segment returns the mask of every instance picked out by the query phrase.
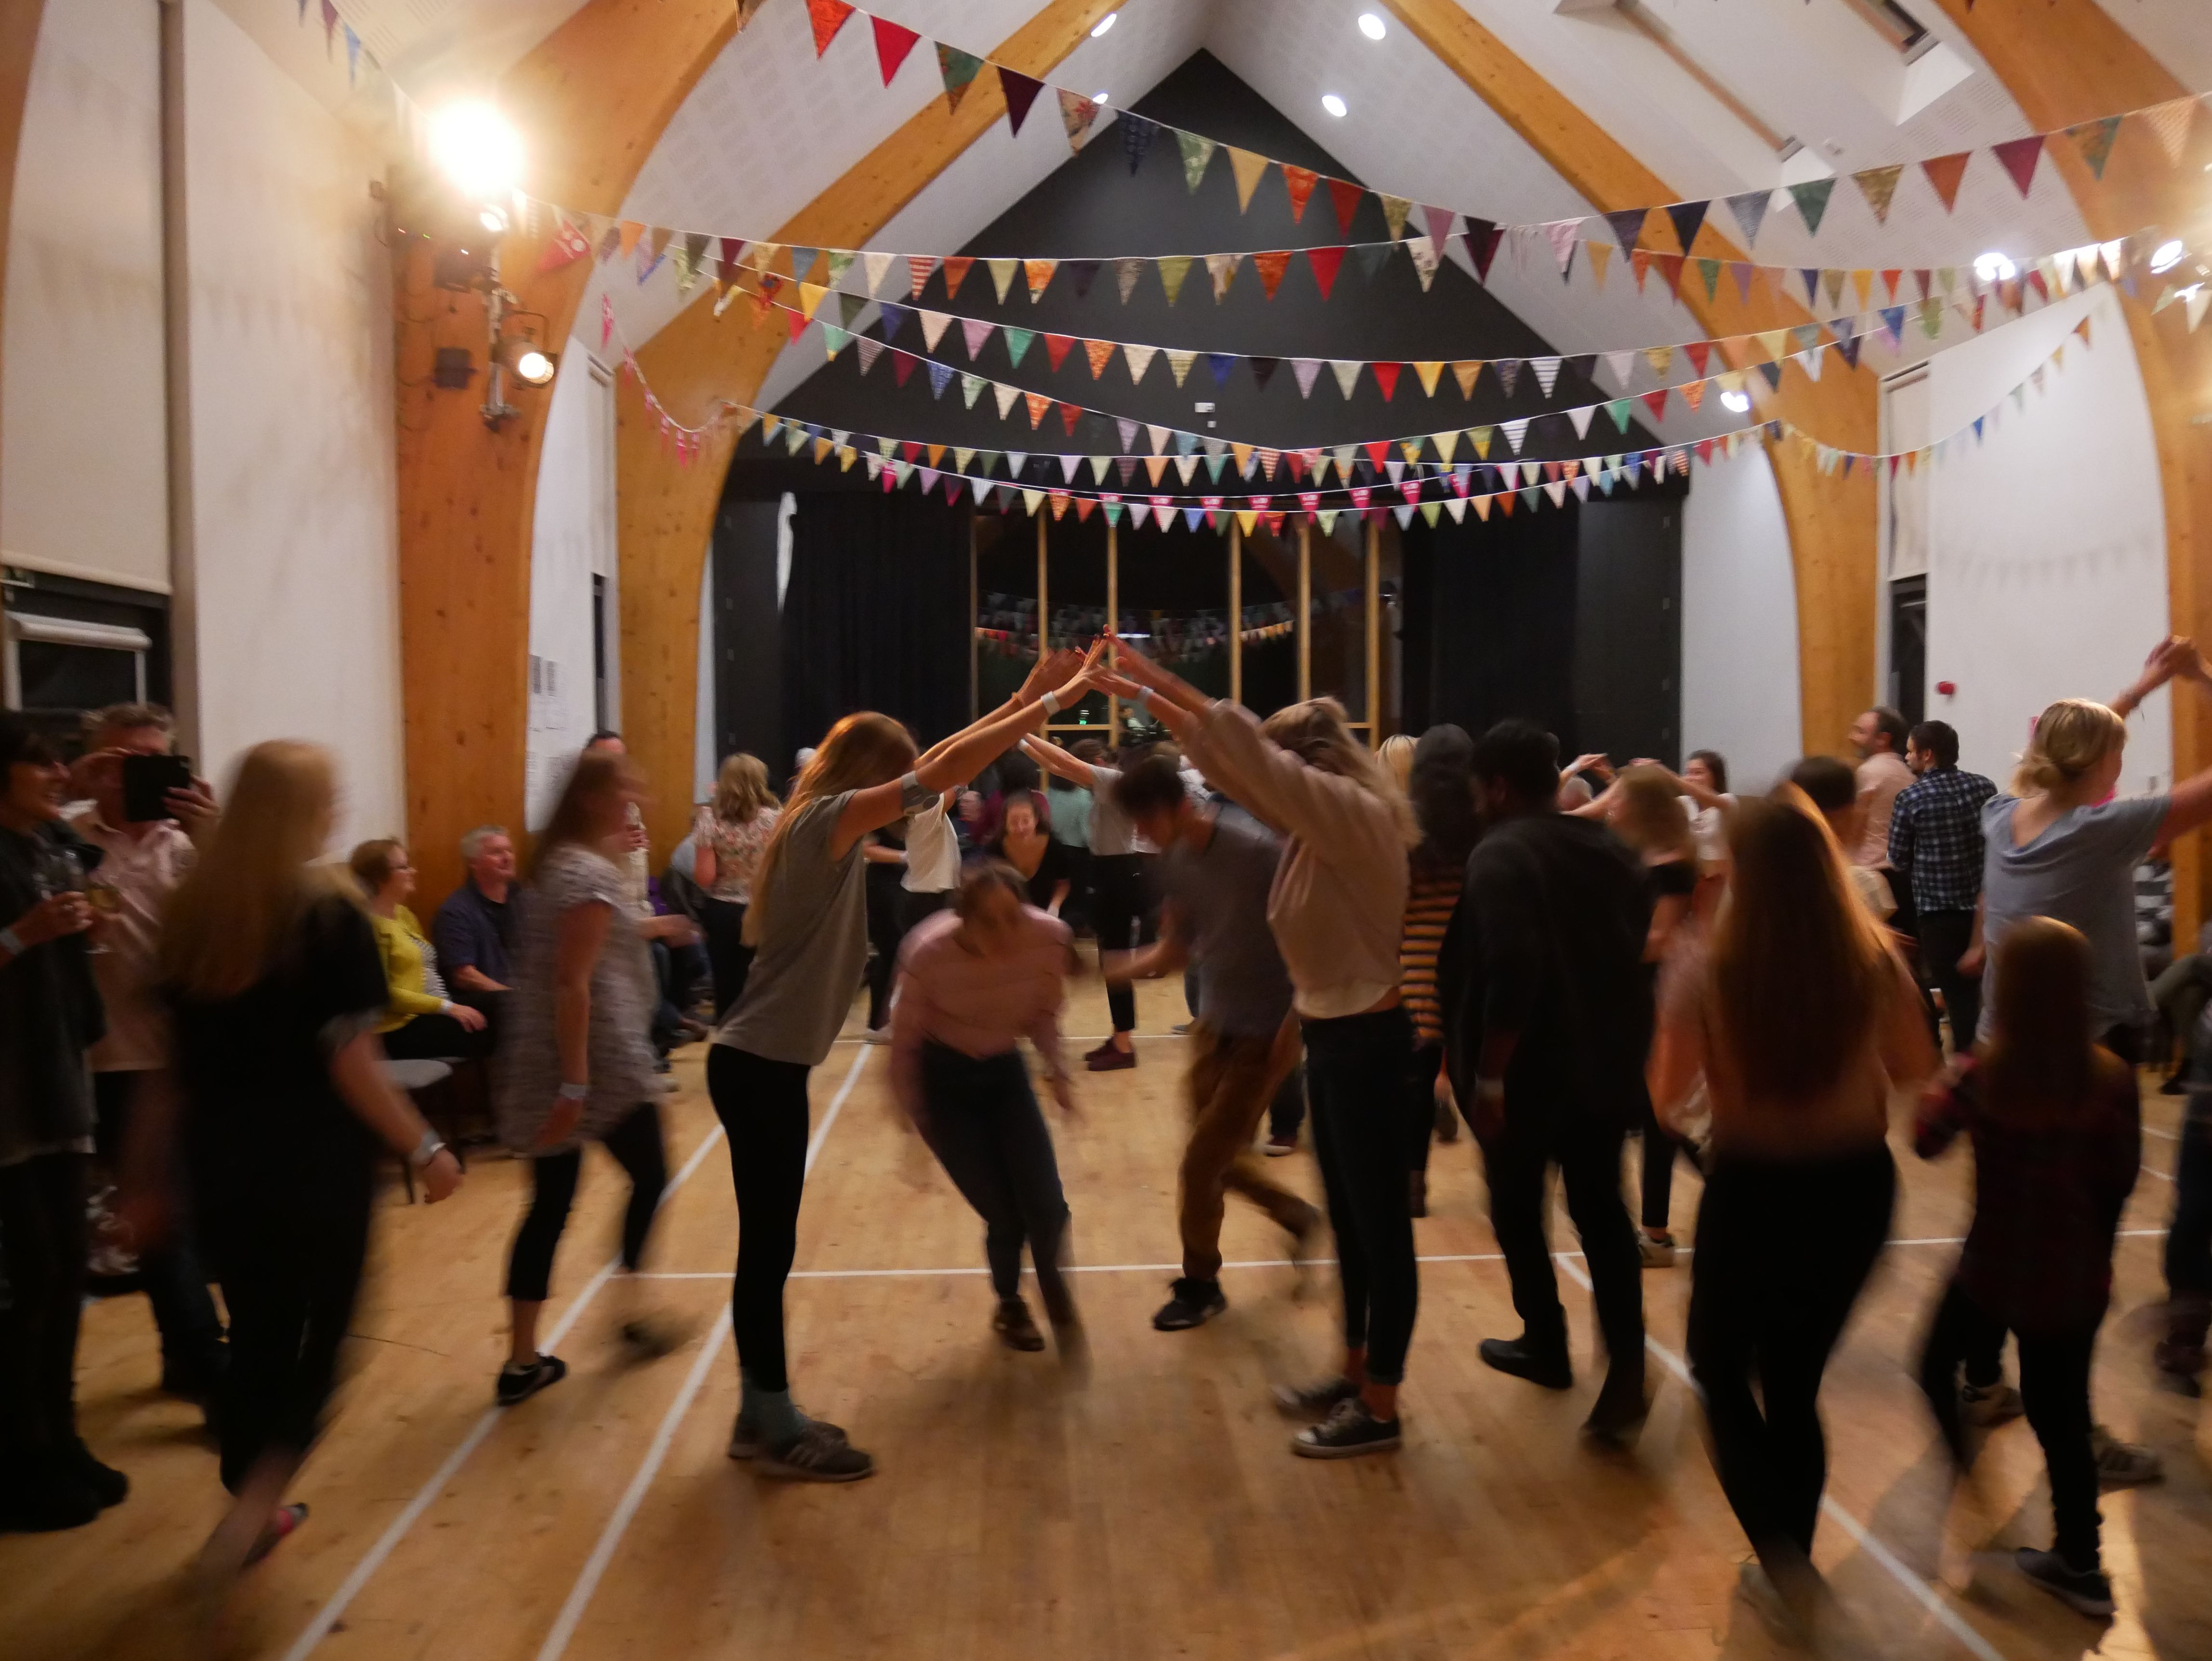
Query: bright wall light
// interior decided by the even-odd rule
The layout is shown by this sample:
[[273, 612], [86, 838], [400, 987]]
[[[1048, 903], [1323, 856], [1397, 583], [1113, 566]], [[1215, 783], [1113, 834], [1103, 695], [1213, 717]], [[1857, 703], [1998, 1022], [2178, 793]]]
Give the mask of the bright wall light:
[[485, 201], [514, 191], [520, 182], [523, 146], [519, 133], [497, 109], [487, 103], [473, 101], [450, 106], [434, 117], [428, 129], [431, 155], [452, 183], [471, 200]]
[[1387, 27], [1382, 18], [1375, 12], [1363, 13], [1358, 19], [1358, 28], [1370, 40], [1381, 41], [1386, 37]]
[[554, 360], [537, 346], [530, 345], [515, 354], [513, 367], [517, 378], [528, 386], [541, 386], [553, 380], [556, 367]]
[[1748, 412], [1752, 406], [1752, 400], [1746, 392], [1728, 389], [1721, 393], [1721, 402], [1724, 408], [1734, 413], [1741, 414]]
[[2186, 251], [2184, 243], [2178, 239], [2165, 241], [2154, 251], [2149, 259], [2149, 269], [2155, 274], [2161, 274], [2171, 270], [2181, 261]]
[[1103, 106], [1108, 105], [1110, 101], [1109, 92], [1102, 90], [1095, 93], [1091, 96], [1092, 101]]
[[1097, 39], [1103, 36], [1112, 29], [1118, 18], [1118, 11], [1107, 13], [1090, 31], [1091, 38]]
[[1325, 112], [1334, 117], [1342, 119], [1347, 113], [1347, 106], [1341, 97], [1333, 93], [1323, 94], [1321, 102]]
[[1973, 270], [1978, 278], [1985, 283], [1991, 283], [2009, 280], [2017, 274], [2017, 267], [2010, 259], [2000, 252], [1990, 251], [1980, 255], [1973, 261]]

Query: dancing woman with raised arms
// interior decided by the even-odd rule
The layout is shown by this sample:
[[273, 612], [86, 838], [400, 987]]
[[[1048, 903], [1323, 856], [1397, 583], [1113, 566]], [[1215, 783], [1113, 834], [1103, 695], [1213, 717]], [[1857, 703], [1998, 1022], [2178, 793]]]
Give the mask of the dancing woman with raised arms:
[[[912, 737], [896, 720], [872, 711], [848, 715], [833, 726], [800, 774], [757, 868], [744, 933], [755, 955], [743, 997], [716, 1031], [707, 1071], [711, 1098], [728, 1138], [740, 1223], [732, 1308], [744, 1395], [729, 1451], [773, 1475], [809, 1481], [848, 1482], [871, 1475], [873, 1462], [834, 1426], [806, 1418], [790, 1399], [784, 1340], [783, 1289], [792, 1265], [809, 1135], [807, 1077], [834, 1044], [866, 968], [867, 945], [861, 845], [869, 833], [922, 810], [947, 788], [969, 778], [1052, 712], [1084, 697], [1101, 669], [1071, 652], [1042, 657], [1013, 699], [917, 757]], [[1057, 695], [1042, 691], [1065, 679]]]

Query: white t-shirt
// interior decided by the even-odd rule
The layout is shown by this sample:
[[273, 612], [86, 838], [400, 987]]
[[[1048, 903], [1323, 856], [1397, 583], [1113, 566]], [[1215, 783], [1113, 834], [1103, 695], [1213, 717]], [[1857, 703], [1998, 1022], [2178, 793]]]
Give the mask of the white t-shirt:
[[902, 886], [908, 891], [926, 893], [945, 892], [958, 885], [961, 864], [958, 838], [940, 798], [908, 822], [906, 832], [906, 867]]

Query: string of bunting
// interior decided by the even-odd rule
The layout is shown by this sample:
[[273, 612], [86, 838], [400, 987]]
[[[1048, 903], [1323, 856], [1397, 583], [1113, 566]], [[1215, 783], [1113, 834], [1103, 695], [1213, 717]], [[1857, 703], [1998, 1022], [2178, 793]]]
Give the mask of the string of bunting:
[[[1340, 515], [1370, 516], [1388, 508], [1404, 526], [1417, 510], [1432, 526], [1443, 513], [1461, 523], [1470, 504], [1486, 521], [1493, 508], [1510, 517], [1516, 502], [1533, 510], [1543, 501], [1562, 507], [1569, 492], [1586, 502], [1592, 484], [1609, 496], [1616, 486], [1687, 474], [1692, 458], [1705, 465], [1732, 457], [1753, 443], [1792, 441], [1813, 451], [1818, 471], [1847, 477], [1860, 467], [1911, 472], [1935, 463], [1970, 438], [1978, 444], [1999, 424], [2008, 399], [2024, 411], [2027, 392], [2045, 393], [2048, 370], [2063, 368], [2063, 342], [1979, 417], [1936, 442], [1899, 452], [1857, 452], [1824, 443], [1786, 420], [1773, 419], [1717, 437], [1609, 455], [1499, 464], [1461, 462], [1408, 475], [1382, 464], [1401, 501], [1376, 502], [1378, 486], [1352, 483], [1349, 468], [1338, 486], [1301, 489], [1258, 495], [1149, 494], [1133, 502], [1117, 493], [1008, 483], [967, 472], [978, 452], [957, 450], [952, 470], [937, 466], [946, 447], [879, 440], [878, 450], [865, 453], [849, 441], [853, 436], [739, 406], [727, 406], [739, 437], [758, 419], [764, 443], [781, 428], [794, 456], [811, 443], [817, 465], [836, 459], [842, 472], [864, 461], [868, 478], [888, 493], [913, 481], [927, 495], [942, 484], [948, 503], [971, 490], [980, 508], [1011, 513], [1018, 501], [1030, 515], [1047, 504], [1057, 520], [1073, 505], [1080, 521], [1103, 508], [1109, 524], [1169, 528], [1179, 514], [1192, 530], [1203, 522], [1218, 529], [1227, 512], [1249, 532], [1259, 522], [1275, 531], [1294, 514], [1331, 532]], [[685, 464], [696, 454], [703, 429], [685, 429], [691, 436], [674, 441]], [[2068, 333], [2088, 346], [2091, 320], [2085, 316]], [[1260, 459], [1256, 447], [1250, 449], [1239, 471], [1248, 480]], [[637, 376], [651, 407], [657, 407], [633, 360], [625, 358], [624, 372]], [[1321, 451], [1268, 453], [1302, 464]], [[930, 456], [927, 463], [902, 453], [903, 448]]]
[[[639, 286], [668, 265], [680, 297], [707, 280], [718, 290], [717, 316], [730, 301], [725, 287], [746, 271], [772, 289], [791, 283], [814, 305], [836, 293], [848, 328], [867, 303], [884, 304], [886, 279], [903, 280], [908, 304], [916, 307], [932, 278], [939, 280], [948, 306], [978, 265], [984, 267], [1001, 305], [1019, 281], [1033, 305], [1063, 273], [1078, 299], [1086, 298], [1102, 272], [1111, 266], [1121, 301], [1127, 305], [1149, 271], [1172, 307], [1195, 271], [1203, 269], [1216, 304], [1223, 302], [1248, 263], [1271, 302], [1291, 270], [1303, 264], [1323, 301], [1330, 300], [1347, 259], [1372, 283], [1398, 251], [1406, 252], [1425, 293], [1447, 253], [1451, 231], [1300, 248], [1090, 258], [940, 255], [782, 244], [595, 214], [520, 195], [517, 217], [536, 235], [553, 224], [537, 266], [542, 275], [593, 256], [602, 267], [617, 259], [631, 261]], [[1674, 302], [1684, 305], [1683, 283], [1693, 277], [1714, 300], [1726, 275], [1746, 305], [1765, 298], [1837, 309], [1848, 289], [1858, 295], [1858, 310], [1869, 310], [1877, 282], [1893, 302], [1906, 278], [1923, 301], [1932, 291], [1996, 294], [2009, 283], [2057, 282], [2061, 266], [2130, 260], [2160, 239], [2148, 228], [2131, 237], [2020, 259], [2012, 279], [1984, 278], [1971, 267], [1786, 267], [1627, 247], [1630, 269], [1640, 295], [1656, 270]], [[1473, 221], [1459, 234], [1477, 280], [1486, 284], [1502, 247], [1523, 273], [1538, 238]], [[1616, 245], [1570, 236], [1542, 238], [1564, 283], [1571, 282], [1578, 249], [1594, 289], [1606, 289]], [[858, 293], [845, 287], [857, 265], [863, 282]]]
[[[1042, 94], [1053, 92], [1070, 147], [1079, 151], [1105, 119], [1121, 125], [1125, 155], [1133, 173], [1162, 133], [1173, 135], [1188, 188], [1195, 192], [1217, 153], [1226, 152], [1243, 211], [1270, 172], [1281, 174], [1296, 219], [1318, 189], [1325, 190], [1346, 233], [1365, 197], [1376, 197], [1395, 240], [1417, 207], [1440, 246], [1459, 210], [1427, 205], [1219, 142], [1204, 135], [1109, 106], [965, 49], [932, 40], [945, 96], [954, 110], [987, 70], [996, 75], [1005, 99], [1010, 130], [1016, 136]], [[2045, 150], [2068, 140], [2094, 177], [2100, 180], [2123, 131], [2139, 131], [2171, 167], [2181, 164], [2201, 94], [2189, 96], [1940, 156], [1859, 170], [1850, 175], [1878, 225], [1885, 226], [1907, 171], [1919, 176], [1948, 215], [1953, 211], [1964, 178], [1975, 157], [1986, 154], [2027, 198]], [[1771, 210], [1795, 210], [1811, 236], [1820, 234], [1838, 179], [1832, 175], [1794, 185], [1534, 224], [1504, 224], [1466, 216], [1497, 235], [1526, 233], [1572, 240], [1589, 216], [1608, 220], [1623, 250], [1639, 246], [1649, 215], [1665, 214], [1685, 256], [1717, 202], [1725, 204], [1748, 245], [1754, 245]], [[924, 36], [895, 21], [841, 0], [806, 0], [818, 59], [856, 14], [868, 19], [884, 84], [887, 87]]]
[[[1711, 356], [1687, 350], [1697, 379], [1657, 386], [1649, 391], [1489, 424], [1364, 440], [1335, 447], [1344, 454], [1364, 448], [1376, 458], [1395, 449], [1414, 462], [1425, 447], [1435, 450], [1439, 461], [1449, 462], [1463, 435], [1486, 460], [1497, 435], [1503, 434], [1513, 455], [1519, 456], [1535, 422], [1541, 420], [1551, 433], [1561, 421], [1572, 429], [1576, 441], [1586, 441], [1598, 411], [1605, 411], [1620, 433], [1626, 434], [1638, 402], [1656, 419], [1663, 418], [1670, 396], [1696, 411], [1714, 386], [1725, 392], [1747, 391], [1748, 374], [1756, 374], [1778, 392], [1784, 362], [1795, 361], [1808, 378], [1819, 379], [1826, 351], [1832, 346], [1856, 368], [1863, 338], [1842, 332], [1835, 340], [1820, 342], [1821, 326], [1809, 325], [1800, 329], [1717, 341], [1724, 358], [1741, 366], [1710, 374]], [[864, 375], [887, 349], [893, 354], [893, 374], [902, 387], [918, 365], [927, 369], [934, 396], [941, 398], [957, 375], [965, 407], [975, 409], [988, 388], [1000, 419], [1010, 419], [1018, 404], [1027, 412], [1031, 431], [1039, 430], [1047, 414], [1057, 408], [1065, 433], [1073, 438], [1086, 416], [1113, 423], [1121, 446], [1118, 456], [1086, 453], [1099, 465], [1108, 458], [1121, 462], [1126, 484], [1142, 454], [1135, 443], [1140, 431], [1146, 436], [1153, 458], [1165, 455], [1171, 446], [1185, 455], [1203, 448], [1210, 457], [1232, 451], [1240, 457], [1265, 449], [1269, 455], [1282, 453], [1268, 447], [1243, 445], [1185, 429], [1139, 421], [957, 368], [952, 365], [850, 334], [826, 323], [820, 325], [831, 361], [850, 343], [857, 350]], [[1671, 362], [1671, 349], [1656, 349], [1649, 354], [1592, 354], [1589, 359], [1540, 360], [1538, 383], [1548, 396], [1562, 362], [1590, 374], [1598, 356], [1627, 361], [1607, 365], [1626, 383], [1638, 355], [1662, 378]], [[1371, 368], [1388, 400], [1399, 381], [1401, 367], [1411, 367], [1427, 395], [1434, 398], [1443, 363], [1366, 365], [1349, 361], [1336, 376], [1347, 399], [1361, 368]], [[601, 349], [608, 350], [619, 334], [611, 295], [601, 298]], [[1901, 351], [1904, 309], [1882, 313], [1882, 334], [1892, 349]], [[676, 423], [646, 386], [647, 408], [661, 423], [665, 435], [699, 432]], [[1940, 332], [1943, 307], [1933, 297], [1920, 308], [1923, 330], [1931, 340]], [[783, 309], [796, 339], [807, 325], [798, 309], [756, 294], [761, 310]], [[1470, 395], [1482, 361], [1467, 361], [1455, 369], [1464, 392]], [[1957, 310], [1978, 332], [1985, 320], [1985, 297]], [[1316, 360], [1297, 360], [1302, 394], [1310, 396], [1312, 382], [1302, 367]], [[1746, 362], [1753, 344], [1778, 353], [1764, 361]], [[1052, 360], [1056, 371], [1073, 346], [1073, 338], [1046, 337], [1068, 343]], [[634, 353], [625, 338], [621, 347], [626, 366], [637, 374]], [[1500, 383], [1511, 392], [1510, 371], [1498, 370]], [[2029, 284], [2016, 291], [2023, 307]], [[1103, 370], [1101, 363], [1093, 365], [1094, 380]], [[2047, 288], [2040, 289], [2047, 300], [2057, 296]]]

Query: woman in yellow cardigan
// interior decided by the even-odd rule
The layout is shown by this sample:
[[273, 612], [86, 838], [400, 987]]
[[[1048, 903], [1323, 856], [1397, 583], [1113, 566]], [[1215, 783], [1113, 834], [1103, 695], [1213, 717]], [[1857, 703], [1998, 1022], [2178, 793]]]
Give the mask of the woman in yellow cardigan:
[[404, 846], [394, 839], [375, 839], [356, 846], [349, 863], [362, 892], [382, 959], [390, 1001], [380, 1029], [386, 1056], [397, 1060], [471, 1058], [488, 1054], [489, 1038], [483, 1013], [447, 999], [436, 970], [435, 952], [406, 902], [415, 890], [415, 875]]

